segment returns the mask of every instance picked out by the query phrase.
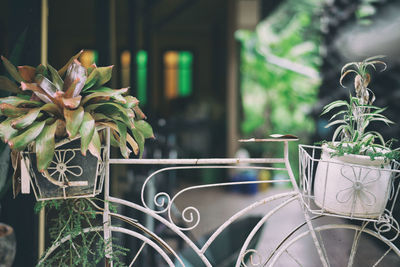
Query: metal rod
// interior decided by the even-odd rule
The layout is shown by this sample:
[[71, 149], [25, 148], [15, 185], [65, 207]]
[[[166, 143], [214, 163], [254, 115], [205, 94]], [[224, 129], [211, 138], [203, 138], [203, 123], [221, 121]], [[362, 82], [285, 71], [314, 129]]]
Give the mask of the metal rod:
[[[41, 64], [46, 66], [47, 62], [48, 39], [48, 0], [42, 0], [41, 5]], [[38, 257], [39, 259], [44, 252], [45, 250], [45, 208], [42, 208], [39, 214], [38, 245]]]
[[109, 164], [155, 164], [153, 165], [162, 164], [171, 165], [171, 164], [175, 165], [184, 164], [192, 165], [213, 164], [258, 164], [279, 163], [285, 163], [285, 159], [281, 158], [252, 158], [254, 159], [248, 158], [213, 158], [205, 159], [207, 158], [201, 159], [119, 159], [115, 158], [113, 159], [109, 159]]

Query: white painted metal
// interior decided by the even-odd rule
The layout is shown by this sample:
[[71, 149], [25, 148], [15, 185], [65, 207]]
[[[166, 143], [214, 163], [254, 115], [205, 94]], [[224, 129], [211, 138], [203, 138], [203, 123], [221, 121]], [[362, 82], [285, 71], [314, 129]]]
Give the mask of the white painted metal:
[[[359, 242], [359, 235], [366, 233], [375, 237], [385, 243], [400, 257], [399, 249], [392, 243], [400, 233], [398, 224], [391, 215], [392, 207], [378, 220], [363, 219], [366, 225], [369, 221], [374, 223], [375, 231], [354, 225], [331, 225], [315, 226], [309, 212], [317, 214], [335, 216], [352, 219], [348, 216], [330, 214], [320, 210], [316, 211], [312, 209], [312, 180], [308, 179], [312, 176], [313, 161], [306, 157], [315, 156], [313, 151], [311, 156], [300, 151], [300, 181], [298, 186], [289, 162], [289, 142], [294, 139], [253, 139], [241, 141], [246, 142], [258, 142], [263, 141], [282, 142], [284, 147], [284, 158], [253, 159], [233, 158], [189, 159], [122, 159], [110, 158], [108, 149], [104, 161], [105, 167], [103, 227], [91, 229], [97, 231], [103, 230], [105, 240], [111, 240], [113, 232], [120, 232], [134, 237], [143, 241], [141, 248], [130, 259], [130, 265], [133, 266], [144, 248], [148, 245], [156, 250], [169, 266], [175, 266], [174, 261], [181, 265], [185, 266], [178, 253], [168, 243], [155, 233], [152, 228], [146, 227], [131, 218], [110, 212], [109, 207], [110, 203], [122, 205], [133, 209], [147, 215], [155, 221], [162, 224], [179, 237], [199, 258], [205, 266], [213, 266], [206, 255], [207, 251], [213, 243], [227, 227], [256, 208], [270, 203], [276, 200], [283, 200], [283, 202], [272, 208], [254, 227], [243, 244], [236, 262], [236, 266], [273, 266], [281, 255], [285, 253], [291, 257], [294, 262], [300, 262], [295, 254], [286, 250], [303, 237], [310, 235], [321, 262], [322, 266], [330, 266], [327, 256], [328, 251], [324, 245], [320, 232], [332, 229], [353, 229], [356, 233], [349, 262], [350, 267]], [[183, 207], [182, 216], [185, 226], [177, 225], [172, 216], [175, 200], [184, 193], [207, 188], [263, 183], [290, 183], [294, 190], [290, 192], [274, 195], [257, 201], [234, 214], [217, 228], [203, 245], [198, 245], [195, 240], [191, 239], [187, 232], [196, 228], [199, 224], [201, 217], [200, 210], [193, 206]], [[286, 171], [289, 179], [265, 181], [231, 182], [197, 185], [186, 187], [172, 194], [168, 192], [156, 192], [150, 201], [147, 194], [149, 185], [156, 176], [167, 172], [192, 169], [211, 169], [234, 169], [275, 170]], [[281, 242], [267, 262], [263, 262], [262, 251], [248, 248], [250, 242], [261, 228], [276, 212], [281, 210], [294, 201], [297, 202], [304, 215], [303, 228], [300, 234], [300, 227], [296, 228]], [[110, 183], [109, 168], [110, 164], [148, 165], [159, 166], [159, 169], [150, 174], [145, 180], [141, 189], [141, 204], [134, 203], [110, 196]], [[110, 218], [128, 221], [136, 227], [137, 231], [114, 226]], [[394, 200], [396, 201], [399, 193], [398, 187], [393, 193]], [[386, 234], [393, 230], [394, 236], [389, 239]], [[388, 250], [374, 265], [381, 261], [389, 252]], [[112, 247], [108, 247], [107, 257], [110, 257]], [[280, 164], [284, 167], [270, 166], [272, 164]], [[107, 138], [107, 149], [110, 145], [109, 138]], [[251, 255], [248, 263], [244, 259]], [[111, 131], [107, 130], [108, 137]]]

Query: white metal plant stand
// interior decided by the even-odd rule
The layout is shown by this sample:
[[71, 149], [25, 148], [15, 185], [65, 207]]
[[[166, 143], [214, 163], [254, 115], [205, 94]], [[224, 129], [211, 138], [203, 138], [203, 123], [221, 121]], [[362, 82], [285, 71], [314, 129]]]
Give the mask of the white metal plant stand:
[[[186, 266], [185, 260], [176, 248], [156, 234], [154, 230], [133, 218], [110, 211], [109, 203], [125, 206], [147, 215], [170, 230], [190, 248], [204, 266], [214, 266], [207, 253], [210, 247], [220, 234], [236, 221], [256, 208], [270, 207], [251, 231], [242, 245], [234, 266], [396, 266], [400, 266], [400, 250], [395, 244], [399, 232], [399, 226], [392, 214], [399, 190], [396, 180], [399, 170], [393, 170], [392, 205], [382, 216], [376, 219], [369, 219], [333, 214], [314, 207], [311, 187], [313, 172], [310, 164], [317, 164], [317, 161], [300, 160], [300, 187], [298, 186], [290, 165], [288, 150], [289, 142], [298, 140], [289, 138], [277, 139], [273, 139], [243, 140], [249, 142], [283, 142], [284, 158], [255, 158], [251, 159], [235, 158], [181, 159], [126, 159], [110, 158], [109, 149], [106, 149], [105, 166], [104, 197], [105, 201], [103, 217], [103, 225], [86, 229], [83, 231], [102, 231], [106, 240], [111, 240], [112, 234], [121, 233], [142, 241], [142, 246], [130, 255], [127, 265], [137, 267], [137, 260], [146, 245], [154, 249], [164, 261], [164, 266]], [[272, 195], [259, 200], [234, 214], [222, 224], [200, 245], [187, 233], [199, 226], [201, 218], [200, 210], [190, 204], [181, 211], [181, 223], [177, 223], [174, 213], [176, 199], [184, 193], [205, 188], [237, 185], [242, 186], [251, 183], [291, 183], [293, 191]], [[157, 192], [149, 203], [146, 193], [152, 181], [157, 175], [174, 171], [205, 168], [226, 169], [278, 170], [287, 172], [288, 179], [264, 181], [232, 182], [196, 185], [182, 189], [172, 195], [167, 192]], [[141, 204], [133, 203], [110, 195], [110, 185], [109, 166], [122, 164], [159, 166], [145, 180], [141, 189]], [[298, 203], [298, 210], [304, 215], [302, 221], [284, 234], [280, 240], [276, 240], [272, 249], [268, 252], [248, 247], [251, 241], [264, 224], [268, 227], [268, 221], [294, 203]], [[360, 253], [367, 248], [364, 247], [365, 239], [372, 240], [374, 244], [379, 243], [379, 249], [384, 249], [375, 258], [364, 257], [362, 265], [358, 262]], [[336, 255], [338, 247], [345, 244], [332, 244], [338, 235], [352, 236], [346, 254]], [[54, 251], [56, 247], [71, 237], [66, 237], [47, 251], [47, 256]], [[122, 227], [115, 223], [118, 219], [130, 224], [132, 228]], [[304, 253], [305, 241], [306, 247], [313, 255]], [[337, 216], [343, 221], [329, 221]], [[341, 260], [345, 264], [337, 265], [336, 260]], [[311, 265], [305, 261], [313, 257]], [[286, 214], [287, 220], [291, 220], [291, 214]], [[295, 250], [299, 246], [304, 250]], [[278, 163], [283, 167], [275, 167]], [[274, 232], [282, 229], [273, 229]]]

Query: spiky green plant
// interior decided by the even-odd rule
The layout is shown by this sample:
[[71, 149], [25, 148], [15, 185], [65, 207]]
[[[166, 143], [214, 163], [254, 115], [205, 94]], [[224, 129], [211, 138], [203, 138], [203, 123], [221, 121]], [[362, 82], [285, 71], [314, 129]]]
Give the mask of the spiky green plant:
[[355, 74], [354, 82], [355, 96], [350, 93], [349, 97], [349, 101], [341, 100], [335, 101], [325, 106], [321, 115], [323, 115], [335, 109], [342, 108], [330, 117], [331, 122], [325, 127], [337, 126], [333, 134], [332, 142], [339, 140], [340, 141], [331, 147], [336, 150], [336, 155], [343, 155], [344, 153], [366, 155], [373, 157], [378, 156], [383, 156], [387, 158], [393, 158], [394, 154], [389, 147], [380, 133], [376, 131], [368, 131], [367, 128], [371, 122], [381, 121], [388, 125], [394, 123], [382, 114], [386, 108], [380, 108], [373, 105], [375, 99], [375, 95], [368, 87], [371, 78], [368, 71], [369, 67], [376, 70], [376, 65], [383, 65], [383, 72], [386, 68], [386, 63], [380, 60], [384, 56], [375, 56], [366, 59], [360, 62], [352, 62], [345, 65], [341, 71], [340, 84], [345, 87], [342, 82], [345, 77], [351, 73]]
[[15, 82], [4, 76], [0, 76], [0, 90], [6, 90], [12, 92], [13, 96], [0, 98], [0, 138], [10, 146], [15, 155], [26, 149], [37, 153], [37, 167], [40, 172], [46, 173], [48, 167], [52, 160], [56, 144], [59, 140], [81, 138], [81, 154], [86, 155], [87, 151], [100, 159], [101, 140], [97, 130], [101, 126], [109, 127], [111, 131], [111, 144], [120, 148], [121, 153], [125, 158], [129, 157], [130, 151], [141, 156], [143, 152], [145, 139], [153, 137], [152, 127], [145, 120], [145, 116], [139, 107], [139, 101], [134, 97], [126, 94], [130, 88], [112, 89], [104, 85], [110, 80], [112, 73], [112, 66], [104, 67], [98, 67], [94, 64], [86, 69], [78, 60], [82, 50], [70, 59], [67, 64], [58, 71], [48, 64], [35, 67], [29, 66], [21, 66], [17, 68], [3, 56], [1, 58], [6, 69]]

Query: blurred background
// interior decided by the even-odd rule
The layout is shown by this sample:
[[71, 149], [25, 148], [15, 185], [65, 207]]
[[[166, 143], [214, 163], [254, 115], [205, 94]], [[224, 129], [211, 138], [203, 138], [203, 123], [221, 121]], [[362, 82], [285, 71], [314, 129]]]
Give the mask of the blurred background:
[[[130, 87], [130, 94], [136, 96], [155, 131], [156, 140], [147, 141], [145, 158], [179, 158], [232, 157], [239, 154], [253, 157], [280, 156], [277, 149], [258, 145], [239, 146], [238, 138], [264, 138], [273, 133], [298, 135], [301, 143], [310, 144], [330, 137], [332, 133], [325, 129], [326, 119], [319, 116], [323, 106], [333, 100], [347, 98], [350, 86], [344, 89], [339, 85], [340, 69], [347, 62], [361, 60], [373, 55], [385, 55], [388, 68], [384, 73], [374, 73], [370, 87], [376, 94], [376, 106], [389, 107], [385, 114], [398, 125], [379, 129], [387, 139], [399, 137], [400, 87], [400, 16], [400, 2], [395, 0], [120, 0], [0, 0], [0, 54], [11, 58], [15, 65], [37, 65], [45, 48], [49, 63], [56, 68], [62, 67], [68, 59], [82, 49], [86, 50], [80, 58], [83, 64], [114, 65], [113, 77], [109, 84], [113, 88]], [[1, 178], [1, 220], [13, 226], [16, 232], [18, 248], [15, 266], [32, 266], [37, 258], [38, 220], [33, 211], [34, 200], [32, 195], [22, 195], [12, 200], [11, 179], [7, 179], [8, 168], [3, 164]], [[113, 170], [112, 195], [134, 198], [138, 190], [137, 179], [129, 180], [131, 170]], [[201, 172], [190, 177], [209, 182], [222, 180], [217, 173]], [[43, 48], [41, 19], [44, 12], [48, 12], [48, 24], [47, 47]], [[296, 170], [297, 145], [292, 145], [293, 166]], [[180, 182], [172, 182], [163, 186], [172, 189]], [[272, 179], [279, 174], [264, 174], [264, 179]], [[2, 143], [0, 147], [2, 155], [8, 154]], [[259, 173], [250, 179], [261, 179]], [[248, 194], [259, 189], [249, 189]], [[0, 72], [5, 73], [1, 65]]]

